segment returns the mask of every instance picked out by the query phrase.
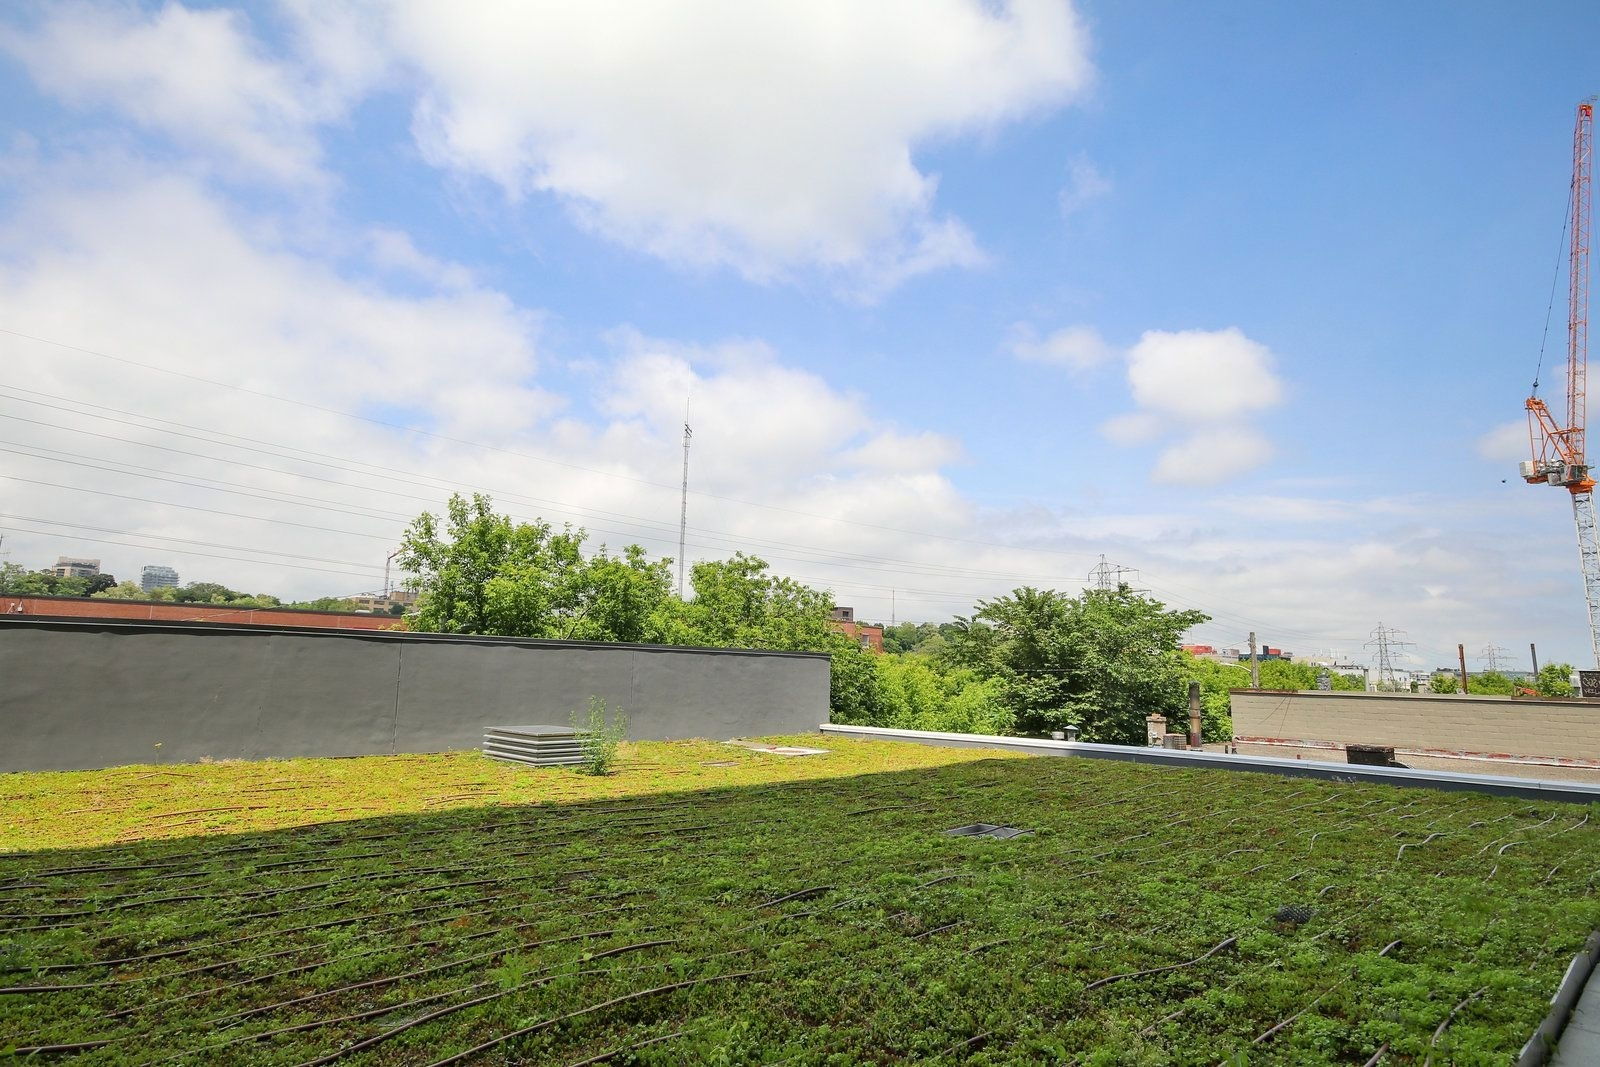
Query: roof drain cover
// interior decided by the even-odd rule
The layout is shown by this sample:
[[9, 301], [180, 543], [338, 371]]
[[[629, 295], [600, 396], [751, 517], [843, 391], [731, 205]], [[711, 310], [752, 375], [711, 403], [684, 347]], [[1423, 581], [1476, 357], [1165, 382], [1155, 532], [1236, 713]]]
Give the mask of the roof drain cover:
[[1031, 831], [1008, 826], [984, 823], [974, 823], [944, 831], [945, 836], [968, 837], [987, 837], [995, 839], [1008, 839], [1031, 833]]

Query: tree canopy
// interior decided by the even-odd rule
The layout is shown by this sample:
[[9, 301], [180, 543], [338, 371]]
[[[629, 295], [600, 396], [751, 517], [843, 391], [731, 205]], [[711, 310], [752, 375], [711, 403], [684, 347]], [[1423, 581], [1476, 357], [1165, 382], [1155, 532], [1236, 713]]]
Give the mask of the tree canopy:
[[1183, 632], [1210, 619], [1198, 610], [1174, 610], [1125, 586], [1113, 590], [1087, 589], [1077, 595], [1023, 586], [1007, 596], [980, 602], [973, 617], [958, 620], [948, 656], [955, 665], [970, 667], [983, 677], [1000, 679], [1000, 690], [1022, 733], [1040, 733], [1074, 724], [1087, 741], [1141, 743], [1148, 713], [1187, 714], [1188, 662], [1177, 646]]
[[662, 640], [664, 624], [660, 610], [670, 595], [670, 560], [648, 561], [639, 546], [629, 546], [620, 557], [610, 555], [603, 546], [592, 557], [583, 555], [586, 532], [568, 527], [556, 532], [546, 521], [520, 522], [494, 512], [490, 497], [475, 493], [470, 499], [452, 494], [443, 520], [425, 511], [408, 528], [396, 560], [414, 575], [412, 585], [420, 592], [414, 626], [421, 630], [450, 633], [634, 642]]

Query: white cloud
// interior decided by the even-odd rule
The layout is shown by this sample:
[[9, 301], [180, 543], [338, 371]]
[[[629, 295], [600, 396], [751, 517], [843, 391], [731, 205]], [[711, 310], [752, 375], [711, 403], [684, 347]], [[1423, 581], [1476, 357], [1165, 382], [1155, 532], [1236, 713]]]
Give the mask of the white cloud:
[[1072, 326], [1058, 329], [1040, 339], [1029, 324], [1020, 323], [1013, 327], [1010, 348], [1016, 357], [1025, 361], [1061, 366], [1078, 371], [1088, 370], [1100, 365], [1114, 357], [1117, 351], [1104, 341], [1096, 330], [1088, 326]]
[[1500, 424], [1483, 435], [1477, 442], [1477, 452], [1485, 459], [1497, 462], [1512, 463], [1530, 458], [1530, 441], [1528, 424], [1524, 419]]
[[[328, 234], [313, 248], [293, 244], [267, 219], [229, 208], [194, 179], [154, 175], [123, 159], [41, 172], [18, 188], [13, 210], [0, 220], [0, 306], [19, 309], [6, 327], [177, 371], [168, 374], [0, 334], [0, 414], [6, 417], [4, 465], [6, 547], [14, 561], [36, 566], [65, 551], [100, 556], [122, 578], [149, 562], [173, 562], [187, 579], [211, 578], [284, 595], [344, 594], [377, 587], [384, 559], [410, 515], [441, 503], [448, 489], [489, 488], [504, 511], [588, 526], [597, 542], [642, 542], [651, 552], [675, 556], [679, 444], [685, 391], [693, 393], [691, 558], [722, 556], [741, 546], [858, 601], [880, 583], [857, 565], [834, 568], [828, 552], [867, 552], [940, 561], [960, 555], [937, 543], [907, 545], [899, 534], [839, 525], [828, 514], [891, 526], [967, 529], [973, 510], [939, 469], [961, 455], [959, 442], [877, 418], [864, 399], [792, 364], [755, 338], [696, 346], [617, 329], [579, 394], [554, 396], [538, 383], [540, 314], [481, 284], [462, 266], [431, 256], [400, 230]], [[433, 430], [431, 438], [341, 416], [340, 410]], [[83, 403], [108, 405], [111, 421], [72, 411]], [[149, 548], [103, 544], [95, 538], [149, 542]], [[163, 535], [222, 547], [165, 545]], [[332, 470], [311, 460], [359, 467]]]
[[1246, 427], [1218, 426], [1200, 429], [1181, 440], [1164, 448], [1158, 457], [1152, 476], [1156, 482], [1172, 484], [1214, 484], [1237, 476], [1239, 472], [1259, 466], [1271, 457], [1272, 447], [1262, 435]]
[[683, 266], [728, 266], [762, 281], [813, 269], [869, 299], [920, 273], [986, 262], [969, 227], [937, 206], [938, 176], [919, 168], [914, 154], [926, 144], [993, 130], [1074, 100], [1093, 79], [1086, 32], [1068, 0], [898, 0], [866, 6], [839, 0], [754, 5], [703, 0], [667, 5], [501, 1], [462, 5], [444, 0], [376, 0], [351, 7], [283, 0], [290, 26], [285, 55], [269, 54], [242, 13], [168, 3], [147, 11], [103, 0], [83, 0], [52, 8], [32, 25], [4, 30], [0, 42], [45, 90], [74, 105], [117, 111], [238, 177], [304, 184], [326, 181], [319, 135], [365, 93], [400, 85], [416, 95], [412, 130], [425, 158], [454, 174], [495, 182], [513, 201], [543, 193], [566, 207], [576, 222], [608, 238]]
[[1063, 216], [1069, 217], [1082, 211], [1094, 202], [1110, 194], [1113, 189], [1113, 183], [1101, 173], [1095, 165], [1085, 157], [1078, 157], [1069, 164], [1066, 181], [1058, 195], [1058, 203]]
[[877, 288], [920, 272], [979, 261], [976, 243], [963, 224], [936, 209], [937, 178], [918, 168], [913, 153], [926, 142], [985, 130], [1072, 100], [1091, 80], [1087, 33], [1065, 0], [1021, 0], [1001, 5], [969, 0], [908, 0], [862, 5], [840, 0], [752, 5], [705, 0], [671, 5], [417, 2], [384, 5], [368, 27], [346, 31], [381, 40], [414, 71], [422, 92], [413, 127], [427, 157], [443, 168], [487, 178], [515, 197], [537, 192], [558, 197], [583, 223], [615, 240], [678, 263], [730, 265], [754, 278], [771, 278], [805, 266], [848, 275]]
[[[9, 320], [28, 332], [93, 349], [124, 354], [260, 390], [313, 396], [329, 407], [388, 409], [414, 413], [443, 432], [512, 433], [548, 414], [554, 401], [532, 385], [538, 319], [495, 291], [473, 286], [464, 270], [421, 257], [438, 275], [420, 294], [392, 292], [375, 279], [380, 270], [393, 266], [376, 255], [353, 279], [277, 237], [272, 228], [235, 214], [190, 179], [126, 174], [100, 185], [58, 170], [42, 176], [0, 231], [0, 288], [5, 306], [27, 310]], [[184, 391], [167, 383], [144, 389], [140, 410], [163, 411]], [[71, 393], [71, 375], [46, 361], [43, 369], [59, 388]], [[404, 247], [417, 251], [391, 234], [378, 250]], [[460, 372], [465, 363], [473, 372], [469, 381]]]
[[409, 235], [401, 231], [385, 228], [373, 228], [367, 235], [367, 250], [373, 264], [398, 274], [426, 282], [444, 289], [468, 289], [474, 284], [472, 272], [460, 264], [441, 261], [422, 252], [417, 248]]
[[42, 89], [75, 106], [115, 110], [186, 147], [218, 153], [230, 174], [301, 183], [322, 181], [315, 126], [339, 107], [293, 68], [267, 57], [258, 46], [243, 15], [222, 9], [196, 10], [171, 2], [148, 13], [118, 4], [82, 2], [56, 5], [33, 27], [0, 29], [0, 48], [22, 63]]
[[1282, 398], [1282, 386], [1273, 369], [1273, 356], [1265, 346], [1253, 341], [1235, 327], [1216, 331], [1146, 332], [1128, 354], [1128, 378], [1135, 402], [1145, 409], [1198, 423], [1229, 419], [1275, 405]]
[[1234, 328], [1219, 330], [1147, 331], [1126, 354], [1130, 392], [1138, 410], [1109, 418], [1100, 427], [1102, 434], [1116, 445], [1142, 445], [1176, 433], [1181, 439], [1160, 452], [1151, 476], [1155, 481], [1169, 484], [1214, 485], [1260, 466], [1272, 458], [1273, 446], [1249, 422], [1251, 415], [1279, 404], [1284, 394], [1271, 351]]
[[1160, 438], [1165, 430], [1163, 420], [1149, 412], [1132, 412], [1112, 417], [1104, 422], [1100, 428], [1103, 435], [1114, 444], [1128, 446], [1150, 443]]

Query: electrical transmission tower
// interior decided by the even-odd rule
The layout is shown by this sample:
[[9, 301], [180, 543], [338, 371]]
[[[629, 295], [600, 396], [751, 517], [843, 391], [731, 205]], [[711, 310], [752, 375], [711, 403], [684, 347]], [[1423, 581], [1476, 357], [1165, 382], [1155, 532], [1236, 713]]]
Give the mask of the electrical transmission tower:
[[1396, 687], [1394, 660], [1404, 655], [1407, 648], [1416, 646], [1412, 643], [1404, 640], [1405, 632], [1396, 628], [1386, 627], [1380, 622], [1371, 632], [1371, 639], [1363, 646], [1375, 650], [1378, 673], [1378, 688], [1393, 691]]
[[1510, 651], [1502, 647], [1496, 646], [1491, 643], [1485, 646], [1478, 656], [1488, 672], [1498, 672], [1503, 665], [1509, 665]]
[[1114, 591], [1131, 584], [1124, 575], [1137, 577], [1137, 569], [1127, 568], [1107, 560], [1105, 555], [1101, 553], [1098, 564], [1085, 576], [1090, 588]]

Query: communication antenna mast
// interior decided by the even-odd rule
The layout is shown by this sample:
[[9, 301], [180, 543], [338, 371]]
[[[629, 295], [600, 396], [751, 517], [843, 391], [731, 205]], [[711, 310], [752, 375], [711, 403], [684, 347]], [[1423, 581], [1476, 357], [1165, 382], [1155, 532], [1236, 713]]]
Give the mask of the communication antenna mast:
[[1521, 462], [1519, 474], [1530, 484], [1545, 484], [1566, 488], [1572, 499], [1593, 655], [1600, 666], [1600, 541], [1592, 492], [1596, 485], [1585, 455], [1587, 322], [1588, 313], [1593, 147], [1593, 98], [1578, 103], [1573, 139], [1573, 163], [1570, 190], [1570, 214], [1568, 352], [1565, 426], [1559, 425], [1545, 402], [1535, 392], [1524, 402], [1529, 421], [1532, 460]]
[[1394, 659], [1404, 654], [1406, 648], [1415, 646], [1410, 642], [1403, 640], [1406, 632], [1396, 628], [1386, 627], [1380, 622], [1371, 632], [1371, 638], [1363, 647], [1375, 649], [1377, 660], [1380, 689], [1387, 687], [1391, 692], [1396, 686]]
[[681, 601], [685, 593], [685, 567], [689, 457], [692, 432], [689, 422], [689, 400], [686, 396], [685, 417], [683, 428], [683, 452], [680, 517], [679, 555], [678, 560], [678, 594]]

